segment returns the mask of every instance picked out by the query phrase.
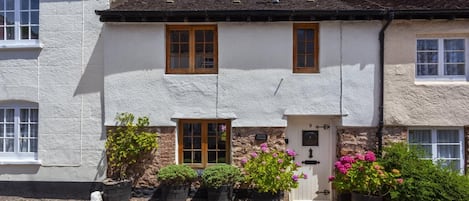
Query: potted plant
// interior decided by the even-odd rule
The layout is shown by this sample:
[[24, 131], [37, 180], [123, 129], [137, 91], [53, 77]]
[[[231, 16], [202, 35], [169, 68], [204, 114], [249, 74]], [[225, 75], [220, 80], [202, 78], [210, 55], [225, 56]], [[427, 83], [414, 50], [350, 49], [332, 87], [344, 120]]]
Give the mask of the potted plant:
[[352, 156], [343, 156], [334, 164], [335, 168], [335, 176], [331, 176], [329, 179], [333, 186], [339, 193], [346, 192], [350, 192], [352, 195], [352, 201], [382, 201], [385, 196], [389, 194], [398, 187], [398, 185], [403, 183], [403, 179], [400, 176], [400, 171], [396, 169], [393, 169], [389, 172], [384, 169], [382, 165], [376, 162], [376, 157], [374, 153], [368, 150], [365, 155], [359, 154]]
[[185, 201], [189, 192], [190, 184], [198, 177], [197, 172], [190, 167], [184, 164], [180, 165], [171, 165], [161, 168], [158, 173], [157, 178], [160, 183], [162, 190], [162, 201]]
[[263, 201], [280, 200], [284, 191], [289, 191], [293, 188], [298, 187], [298, 179], [307, 177], [307, 175], [302, 173], [297, 174], [297, 170], [300, 164], [294, 162], [293, 157], [297, 154], [292, 150], [288, 149], [284, 151], [269, 148], [265, 142], [261, 146], [261, 151], [251, 153], [250, 159], [245, 158], [241, 161], [243, 165], [243, 170], [245, 174], [245, 180], [255, 191], [253, 194], [253, 199], [257, 201]]
[[207, 188], [208, 196], [208, 200], [213, 201], [230, 201], [232, 197], [233, 185], [238, 182], [242, 180], [242, 176], [240, 169], [234, 166], [226, 164], [218, 164], [220, 165], [211, 166], [205, 169], [202, 175], [202, 184]]
[[158, 148], [157, 137], [157, 133], [145, 132], [145, 127], [149, 126], [149, 121], [148, 117], [138, 117], [136, 123], [134, 123], [135, 118], [133, 114], [129, 113], [119, 113], [116, 118], [117, 123], [115, 128], [108, 130], [108, 137], [105, 145], [108, 158], [107, 160], [109, 169], [110, 178], [103, 181], [103, 197], [105, 201], [126, 201], [130, 199], [133, 176], [128, 174], [133, 164], [138, 161], [141, 156]]

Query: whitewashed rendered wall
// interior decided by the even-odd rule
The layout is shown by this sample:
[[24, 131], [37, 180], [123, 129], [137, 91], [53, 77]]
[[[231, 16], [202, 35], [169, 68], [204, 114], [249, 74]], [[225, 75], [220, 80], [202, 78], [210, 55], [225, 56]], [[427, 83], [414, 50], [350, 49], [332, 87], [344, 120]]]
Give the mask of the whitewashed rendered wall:
[[392, 125], [426, 126], [426, 125], [439, 126], [460, 126], [469, 125], [469, 83], [465, 81], [420, 81], [415, 79], [416, 43], [417, 38], [452, 37], [469, 38], [469, 20], [439, 20], [426, 21], [394, 21], [386, 33], [385, 64], [385, 124]]
[[[320, 22], [320, 74], [292, 74], [292, 65], [292, 22], [260, 23], [218, 23], [219, 75], [165, 75], [165, 24], [159, 23], [136, 24], [108, 23], [105, 28], [105, 80], [104, 84], [105, 96], [106, 125], [113, 125], [116, 112], [132, 112], [138, 115], [148, 115], [153, 125], [176, 125], [175, 118], [236, 118], [232, 126], [287, 126], [284, 114], [299, 115], [341, 115], [341, 97], [343, 100], [342, 111], [348, 115], [343, 118], [344, 125], [357, 126], [375, 126], [377, 103], [374, 95], [377, 91], [378, 35], [381, 22]], [[344, 82], [343, 87], [344, 93], [341, 93], [341, 73]]]
[[103, 116], [103, 43], [101, 38], [102, 24], [94, 13], [95, 9], [104, 9], [109, 6], [106, 0], [77, 1], [73, 0], [40, 0], [40, 38], [43, 48], [29, 49], [0, 49], [0, 101], [10, 100], [24, 100], [39, 103], [39, 147], [38, 155], [41, 165], [0, 165], [0, 181], [100, 181], [105, 175], [105, 168], [103, 158], [104, 141], [105, 137], [102, 124]]

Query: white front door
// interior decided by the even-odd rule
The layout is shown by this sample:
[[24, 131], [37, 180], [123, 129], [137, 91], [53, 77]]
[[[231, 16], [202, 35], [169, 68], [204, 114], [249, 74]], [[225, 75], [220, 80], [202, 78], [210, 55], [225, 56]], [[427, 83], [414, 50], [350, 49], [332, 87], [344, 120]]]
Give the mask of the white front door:
[[295, 201], [322, 201], [331, 200], [332, 192], [331, 186], [328, 179], [332, 172], [332, 158], [335, 158], [335, 141], [333, 140], [334, 134], [332, 131], [336, 128], [331, 125], [332, 121], [328, 118], [300, 117], [289, 117], [286, 133], [286, 137], [288, 140], [287, 148], [296, 150], [297, 154], [295, 158], [295, 162], [300, 162], [302, 165], [298, 172], [302, 172], [308, 175], [308, 179], [299, 179], [299, 187], [291, 191], [290, 196], [290, 200]]

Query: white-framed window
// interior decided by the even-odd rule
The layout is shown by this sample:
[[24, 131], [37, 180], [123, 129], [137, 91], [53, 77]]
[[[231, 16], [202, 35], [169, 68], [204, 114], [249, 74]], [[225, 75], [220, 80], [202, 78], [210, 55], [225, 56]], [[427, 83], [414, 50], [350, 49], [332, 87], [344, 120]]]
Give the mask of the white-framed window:
[[6, 46], [11, 45], [16, 45], [20, 44], [25, 45], [31, 45], [38, 44], [39, 34], [39, 0], [0, 0], [0, 45]]
[[22, 106], [0, 106], [0, 161], [30, 160], [37, 160], [38, 140], [38, 107]]
[[425, 154], [423, 158], [432, 160], [435, 162], [440, 162], [444, 166], [452, 168], [454, 170], [459, 171], [463, 174], [465, 161], [464, 158], [464, 143], [463, 128], [410, 128], [408, 134], [408, 141], [409, 145], [418, 145], [423, 149]]
[[468, 72], [467, 65], [468, 56], [466, 50], [468, 46], [466, 38], [432, 38], [428, 39], [417, 39], [416, 56], [416, 76], [418, 79], [443, 80], [447, 79], [466, 80], [467, 70]]

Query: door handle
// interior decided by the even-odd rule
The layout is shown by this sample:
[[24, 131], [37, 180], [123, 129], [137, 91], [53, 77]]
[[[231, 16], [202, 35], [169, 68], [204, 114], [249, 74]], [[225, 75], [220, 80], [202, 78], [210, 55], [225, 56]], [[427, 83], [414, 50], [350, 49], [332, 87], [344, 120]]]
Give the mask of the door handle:
[[304, 164], [308, 164], [315, 165], [321, 163], [319, 161], [315, 160], [305, 160], [301, 162]]
[[316, 194], [320, 194], [329, 195], [330, 193], [330, 191], [326, 189], [322, 191], [317, 191]]

